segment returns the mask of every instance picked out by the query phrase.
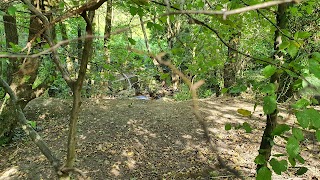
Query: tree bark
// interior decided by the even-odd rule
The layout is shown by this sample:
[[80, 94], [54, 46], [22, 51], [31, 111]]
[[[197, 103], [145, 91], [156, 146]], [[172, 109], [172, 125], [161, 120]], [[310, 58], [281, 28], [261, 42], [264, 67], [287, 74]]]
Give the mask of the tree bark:
[[[5, 33], [6, 41], [6, 48], [12, 48], [11, 43], [18, 45], [18, 35], [16, 21], [16, 17], [14, 16], [8, 15], [4, 15], [3, 17]], [[7, 73], [7, 78], [6, 78], [9, 85], [12, 83], [12, 75], [13, 73], [18, 71], [18, 65], [19, 63], [17, 58], [9, 58], [10, 65], [9, 63], [7, 66], [7, 70], [6, 75]]]
[[[93, 40], [92, 37], [87, 37], [85, 40], [82, 54], [81, 63], [78, 75], [78, 77], [73, 87], [71, 87], [71, 88], [73, 92], [73, 107], [71, 113], [70, 121], [69, 125], [68, 146], [67, 155], [66, 168], [73, 168], [76, 156], [76, 139], [77, 125], [78, 115], [80, 111], [81, 101], [81, 91], [85, 77], [85, 76], [87, 69], [88, 62], [91, 56], [93, 48], [92, 47]], [[92, 25], [92, 19], [91, 19], [87, 16], [86, 12], [85, 12], [80, 15], [85, 19], [85, 20], [87, 24], [86, 26], [86, 30], [87, 36], [92, 36], [93, 32]]]
[[[238, 56], [238, 52], [234, 51], [239, 45], [240, 33], [233, 33], [229, 41], [229, 43], [230, 47], [228, 47], [228, 57], [226, 62], [224, 66], [224, 77], [224, 88], [229, 88], [235, 85], [236, 83], [237, 70]], [[235, 49], [232, 49], [233, 47]], [[230, 48], [231, 46], [232, 48]]]
[[109, 0], [107, 3], [107, 7], [105, 20], [105, 24], [104, 41], [104, 49], [106, 61], [106, 63], [110, 64], [109, 63], [111, 62], [110, 57], [109, 47], [109, 43], [111, 35], [112, 21], [112, 0]]
[[32, 140], [34, 142], [49, 161], [57, 172], [58, 172], [61, 165], [60, 161], [57, 158], [51, 151], [47, 145], [33, 128], [29, 125], [25, 116], [21, 108], [17, 102], [18, 102], [18, 98], [14, 93], [13, 91], [5, 81], [1, 78], [0, 79], [0, 84], [10, 96], [10, 102], [8, 102], [12, 108], [13, 109], [14, 109], [15, 114], [11, 114], [17, 118], [18, 122], [22, 125], [22, 127]]
[[[260, 164], [257, 166], [257, 170], [264, 166], [267, 166], [267, 162], [269, 161], [271, 154], [272, 146], [272, 142], [274, 139], [274, 135], [273, 137], [272, 133], [275, 128], [277, 124], [278, 112], [278, 108], [276, 108], [273, 113], [267, 115], [266, 127], [262, 138], [259, 151], [259, 155], [262, 155], [265, 159], [266, 164]], [[281, 29], [285, 29], [287, 26], [287, 15], [286, 10], [289, 4], [282, 4], [278, 6], [278, 9], [276, 18], [277, 22], [277, 26]], [[275, 32], [275, 37], [274, 50], [276, 50], [276, 53], [274, 55], [274, 60], [277, 61], [281, 61], [283, 54], [279, 51], [277, 51], [279, 47], [282, 42], [281, 40], [282, 36], [281, 32], [277, 29]], [[279, 83], [280, 74], [276, 72], [276, 73], [272, 75], [270, 79], [270, 83], [276, 84], [276, 88], [277, 87]], [[278, 97], [278, 88], [277, 88], [275, 93]]]
[[[12, 77], [10, 87], [18, 97], [18, 101], [17, 103], [22, 109], [26, 106], [28, 102], [37, 97], [40, 94], [36, 92], [39, 89], [33, 89], [32, 86], [37, 76], [38, 69], [39, 63], [39, 58], [27, 58], [22, 61], [16, 61], [12, 64], [12, 68], [10, 76]], [[14, 128], [17, 127], [17, 120], [15, 117], [15, 112], [10, 100], [6, 100], [2, 106], [0, 126], [0, 138], [8, 137], [9, 141], [13, 137], [14, 133], [13, 132]], [[38, 32], [42, 26], [41, 22], [38, 18], [30, 18], [30, 28], [28, 40], [30, 41]], [[12, 39], [18, 39], [18, 37], [11, 37], [9, 36], [15, 35], [17, 36], [17, 30], [12, 29], [12, 33], [6, 33], [6, 37], [7, 43], [12, 42]], [[17, 26], [12, 26], [13, 28]]]

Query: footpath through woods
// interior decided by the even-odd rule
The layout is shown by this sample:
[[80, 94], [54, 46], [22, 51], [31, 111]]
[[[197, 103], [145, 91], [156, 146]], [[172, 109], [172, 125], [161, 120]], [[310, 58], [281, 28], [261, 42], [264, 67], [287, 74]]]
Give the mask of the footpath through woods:
[[[92, 179], [128, 179], [132, 178], [139, 179], [207, 179], [211, 177], [222, 179], [235, 179], [229, 173], [219, 167], [215, 160], [215, 154], [210, 151], [204, 140], [202, 129], [192, 114], [191, 101], [175, 102], [164, 100], [112, 99], [88, 99], [83, 102], [82, 110], [79, 119], [79, 128], [78, 132], [79, 144], [77, 150], [77, 155], [76, 167], [82, 170]], [[253, 111], [253, 104], [240, 99], [222, 97], [200, 100], [201, 112], [209, 124], [209, 130], [215, 134], [214, 140], [220, 150], [220, 154], [227, 162], [229, 166], [238, 170], [249, 179], [253, 179], [255, 174], [254, 158], [257, 156], [263, 130], [265, 118], [262, 114], [262, 108], [258, 107], [251, 117], [244, 117], [236, 112], [240, 108]], [[32, 101], [25, 110], [28, 119], [37, 122], [37, 130], [57, 155], [62, 159], [66, 153], [66, 141], [68, 122], [68, 116], [72, 104], [71, 100], [65, 100], [50, 98], [39, 98]], [[0, 179], [7, 177], [11, 179], [53, 179], [53, 172], [46, 159], [29, 139], [21, 135], [14, 143], [1, 148], [0, 155]], [[310, 170], [300, 178], [311, 179], [315, 177], [320, 178], [320, 146], [315, 137], [305, 137], [309, 141], [301, 144], [302, 156], [307, 160], [305, 164]], [[251, 133], [246, 133], [244, 129], [233, 129], [229, 131], [225, 131], [225, 124], [230, 123], [235, 126], [245, 122], [249, 122], [253, 129]], [[273, 179], [280, 179], [297, 178], [294, 174], [298, 168], [290, 168], [288, 173], [284, 173], [280, 176], [274, 174]], [[281, 139], [277, 138], [273, 154], [285, 152], [285, 146]], [[293, 125], [295, 119], [286, 113], [279, 113], [287, 123]]]

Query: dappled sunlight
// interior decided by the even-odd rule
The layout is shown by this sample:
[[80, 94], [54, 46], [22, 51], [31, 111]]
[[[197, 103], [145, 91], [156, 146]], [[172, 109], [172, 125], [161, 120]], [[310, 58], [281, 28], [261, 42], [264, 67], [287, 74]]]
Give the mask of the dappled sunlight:
[[8, 168], [4, 170], [1, 172], [0, 173], [0, 180], [8, 180], [12, 178], [14, 178], [18, 175], [19, 171], [19, 167], [18, 166], [14, 166], [9, 168]]
[[[83, 104], [79, 121], [77, 155], [76, 167], [84, 171], [90, 177], [97, 179], [128, 179], [132, 178], [141, 179], [149, 178], [154, 179], [195, 179], [199, 177], [206, 178], [223, 176], [230, 174], [219, 166], [216, 158], [217, 152], [212, 152], [205, 141], [203, 129], [193, 115], [190, 102], [169, 103], [160, 101], [118, 100], [91, 100], [86, 100]], [[265, 117], [260, 117], [261, 107], [258, 107], [251, 117], [245, 117], [237, 113], [237, 107], [250, 110], [250, 104], [228, 101], [233, 106], [221, 104], [215, 106], [212, 99], [200, 102], [202, 115], [208, 123], [208, 128], [219, 154], [230, 167], [238, 170], [249, 177], [253, 177], [255, 173], [255, 167], [254, 158], [258, 153]], [[65, 158], [66, 148], [66, 141], [68, 125], [68, 118], [63, 113], [53, 117], [48, 113], [48, 117], [38, 116], [37, 122], [43, 124], [44, 128], [40, 133], [56, 154], [61, 158]], [[20, 148], [17, 154], [10, 162], [17, 157], [28, 157], [21, 160], [25, 164], [32, 167], [34, 172], [41, 171], [40, 177], [50, 177], [51, 168], [47, 176], [49, 164], [43, 155], [38, 155], [32, 143]], [[248, 122], [253, 128], [252, 133], [246, 133], [244, 129], [233, 129], [226, 131], [224, 125], [231, 122], [232, 128], [244, 122]], [[320, 153], [315, 151], [309, 156], [313, 146], [307, 146], [302, 151], [308, 155], [307, 162], [317, 162], [319, 158], [315, 155]], [[51, 111], [52, 106], [60, 105], [61, 101], [53, 102], [49, 105], [37, 110], [41, 115]], [[276, 146], [273, 152], [283, 152], [283, 147]], [[61, 106], [68, 107], [70, 103], [66, 102]], [[20, 173], [27, 174], [28, 170], [24, 169]], [[317, 173], [319, 168], [309, 172]], [[45, 164], [43, 169], [37, 166]], [[34, 154], [29, 157], [25, 154]], [[275, 141], [281, 144], [283, 141]], [[41, 104], [36, 101], [36, 105]], [[46, 123], [41, 123], [44, 119]]]

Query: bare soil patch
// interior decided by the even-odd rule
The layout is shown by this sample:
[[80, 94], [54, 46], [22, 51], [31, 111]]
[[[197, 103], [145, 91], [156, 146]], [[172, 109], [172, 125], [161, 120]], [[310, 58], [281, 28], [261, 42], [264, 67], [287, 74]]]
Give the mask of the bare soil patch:
[[[78, 156], [76, 166], [83, 171], [92, 179], [236, 179], [217, 164], [215, 153], [210, 151], [203, 138], [203, 132], [199, 124], [195, 119], [191, 109], [191, 101], [179, 102], [174, 102], [159, 100], [113, 99], [85, 99], [82, 105], [82, 111], [79, 118], [79, 127], [78, 136], [79, 144], [77, 150]], [[265, 123], [265, 117], [261, 116], [262, 110], [258, 107], [251, 118], [242, 116], [237, 113], [237, 109], [241, 108], [253, 111], [253, 104], [232, 98], [214, 98], [201, 100], [201, 112], [209, 124], [210, 130], [215, 136], [215, 142], [219, 148], [220, 154], [231, 167], [237, 169], [248, 179], [254, 179], [255, 171], [254, 159], [258, 153], [259, 145]], [[32, 101], [25, 110], [27, 118], [37, 122], [38, 131], [59, 158], [65, 160], [68, 128], [68, 117], [71, 107], [71, 100], [65, 100], [49, 98], [39, 98]], [[54, 179], [51, 167], [45, 158], [28, 138], [24, 138], [0, 149], [0, 179]], [[288, 172], [278, 175], [273, 175], [273, 179], [305, 179], [320, 178], [320, 145], [313, 136], [308, 136], [301, 146], [305, 163], [309, 170], [305, 175], [297, 177], [294, 173], [298, 168], [290, 168]], [[253, 133], [247, 133], [242, 129], [226, 131], [224, 127], [227, 122], [236, 125], [241, 124], [246, 121], [254, 127]], [[281, 139], [276, 139], [276, 144], [273, 153], [285, 153], [285, 145]], [[293, 125], [295, 120], [293, 118], [287, 119], [288, 115], [284, 112], [282, 116]]]

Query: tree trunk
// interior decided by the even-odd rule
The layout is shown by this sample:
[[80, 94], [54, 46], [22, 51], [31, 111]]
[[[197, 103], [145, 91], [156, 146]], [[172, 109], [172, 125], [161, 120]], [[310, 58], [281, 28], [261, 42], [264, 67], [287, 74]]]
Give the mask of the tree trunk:
[[[13, 63], [12, 71], [16, 71], [11, 73], [12, 81], [10, 86], [13, 91], [17, 96], [19, 101], [17, 103], [23, 110], [27, 104], [33, 99], [42, 94], [38, 92], [38, 88], [34, 89], [32, 86], [37, 76], [40, 59], [38, 58], [24, 58], [26, 59], [15, 61], [18, 63]], [[7, 97], [2, 106], [1, 110], [0, 131], [0, 138], [11, 139], [14, 134], [13, 130], [17, 127], [18, 123], [14, 115], [16, 113], [10, 101]], [[32, 40], [43, 27], [42, 21], [33, 15], [30, 19], [30, 28], [29, 32], [28, 41]], [[12, 42], [12, 37], [6, 32], [6, 39], [7, 43]], [[14, 31], [18, 32], [12, 28], [13, 35], [17, 35]], [[19, 37], [13, 37], [17, 39]], [[40, 46], [36, 48], [41, 48]], [[12, 26], [13, 28], [16, 26]], [[43, 91], [43, 89], [40, 90]]]
[[[81, 62], [77, 80], [71, 88], [73, 92], [73, 108], [72, 108], [70, 120], [69, 125], [68, 148], [67, 155], [66, 168], [73, 168], [74, 163], [76, 158], [76, 148], [77, 140], [76, 142], [77, 126], [78, 116], [80, 111], [81, 101], [81, 92], [87, 69], [88, 62], [91, 56], [93, 48], [92, 47], [93, 39], [91, 38], [86, 38], [84, 42], [84, 47], [82, 53]], [[87, 24], [86, 29], [87, 35], [89, 36], [93, 35], [92, 23], [92, 19], [93, 19], [92, 13], [89, 13], [89, 18], [86, 13], [87, 12], [85, 12], [80, 15], [85, 19], [85, 20]], [[68, 174], [65, 174], [66, 177], [68, 177]]]
[[111, 35], [112, 21], [112, 0], [109, 0], [107, 3], [107, 7], [105, 20], [105, 24], [104, 41], [104, 49], [106, 61], [106, 63], [110, 64], [108, 63], [112, 62], [110, 60], [109, 43]]
[[[270, 114], [267, 115], [267, 119], [266, 126], [261, 142], [259, 151], [259, 155], [262, 155], [265, 159], [266, 163], [261, 165], [260, 163], [257, 167], [257, 170], [264, 166], [267, 166], [267, 162], [269, 161], [271, 154], [272, 146], [272, 142], [275, 136], [271, 135], [277, 124], [278, 110], [278, 108], [276, 108], [274, 112]], [[278, 6], [278, 10], [276, 19], [277, 21], [277, 26], [281, 29], [285, 29], [287, 25], [287, 17], [286, 10], [288, 6], [288, 4], [282, 4]], [[275, 61], [281, 61], [283, 54], [279, 51], [277, 51], [279, 47], [282, 42], [281, 40], [282, 36], [281, 32], [279, 30], [275, 30], [275, 41], [274, 48], [277, 52], [275, 53], [274, 58]], [[276, 73], [272, 75], [270, 79], [270, 83], [276, 84], [276, 87], [279, 82], [280, 74]], [[278, 97], [278, 89], [281, 88], [280, 86], [279, 88], [277, 88], [275, 93]]]
[[235, 48], [236, 50], [239, 45], [239, 39], [240, 33], [233, 33], [229, 41], [228, 53], [228, 57], [226, 62], [224, 66], [224, 88], [229, 88], [235, 85], [236, 83], [236, 78], [238, 70], [237, 69], [238, 55], [237, 51], [234, 50]]
[[[5, 15], [3, 17], [5, 33], [6, 41], [6, 48], [12, 48], [11, 43], [18, 45], [18, 35], [16, 22], [16, 18], [15, 16]], [[9, 85], [12, 83], [12, 75], [13, 73], [18, 71], [18, 59], [16, 58], [9, 58], [10, 65], [9, 63], [7, 66], [7, 73], [6, 71], [7, 77], [7, 81]]]

